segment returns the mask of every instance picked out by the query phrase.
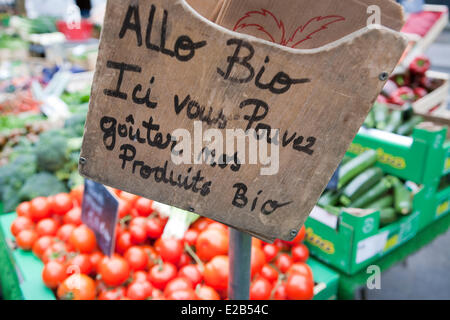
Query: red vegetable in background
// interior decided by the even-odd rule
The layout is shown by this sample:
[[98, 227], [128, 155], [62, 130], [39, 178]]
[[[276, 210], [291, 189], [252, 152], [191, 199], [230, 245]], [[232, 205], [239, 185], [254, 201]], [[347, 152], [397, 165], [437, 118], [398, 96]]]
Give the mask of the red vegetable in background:
[[411, 63], [409, 67], [411, 72], [415, 74], [423, 75], [430, 69], [431, 65], [430, 60], [425, 56], [421, 55], [417, 57], [411, 62]]

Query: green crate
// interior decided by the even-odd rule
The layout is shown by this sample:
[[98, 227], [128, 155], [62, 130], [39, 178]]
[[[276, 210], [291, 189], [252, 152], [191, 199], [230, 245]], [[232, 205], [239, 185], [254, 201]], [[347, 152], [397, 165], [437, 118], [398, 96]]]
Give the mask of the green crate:
[[[315, 208], [325, 215], [323, 219], [315, 215], [309, 217], [305, 223], [306, 231], [305, 242], [309, 249], [312, 256], [349, 275], [356, 273], [412, 238], [419, 231], [420, 217], [420, 211], [415, 209], [410, 215], [401, 218], [397, 221], [380, 229], [380, 215], [379, 211], [355, 209], [344, 209], [339, 218], [335, 217], [335, 226], [331, 223], [324, 223], [325, 218], [329, 219], [332, 215], [319, 208]], [[414, 202], [422, 201], [426, 190], [421, 190], [415, 197]]]
[[0, 280], [3, 298], [11, 300], [56, 300], [53, 292], [44, 285], [41, 276], [43, 264], [32, 252], [28, 252], [15, 248], [12, 235], [10, 232], [10, 225], [17, 215], [13, 213], [0, 216], [0, 257], [2, 262], [0, 265]]
[[306, 263], [311, 267], [313, 274], [314, 280], [316, 284], [314, 290], [314, 300], [336, 300], [337, 296], [339, 281], [339, 274], [320, 262], [310, 257]]
[[[406, 180], [436, 188], [445, 169], [447, 157], [450, 157], [450, 142], [446, 142], [447, 128], [438, 126], [431, 126], [428, 124], [422, 124], [415, 128], [412, 137], [406, 137], [373, 129], [369, 129], [361, 128], [347, 152], [347, 155], [354, 157], [369, 149], [377, 150], [378, 158], [377, 165], [385, 172]], [[450, 169], [450, 159], [449, 161], [449, 171]]]

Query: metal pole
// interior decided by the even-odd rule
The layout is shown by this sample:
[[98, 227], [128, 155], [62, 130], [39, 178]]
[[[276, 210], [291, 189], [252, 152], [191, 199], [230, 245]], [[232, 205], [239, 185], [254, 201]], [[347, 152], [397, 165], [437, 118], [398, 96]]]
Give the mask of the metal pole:
[[248, 234], [239, 231], [233, 228], [230, 228], [229, 249], [229, 273], [228, 294], [229, 300], [249, 300], [250, 282], [251, 252], [252, 237]]

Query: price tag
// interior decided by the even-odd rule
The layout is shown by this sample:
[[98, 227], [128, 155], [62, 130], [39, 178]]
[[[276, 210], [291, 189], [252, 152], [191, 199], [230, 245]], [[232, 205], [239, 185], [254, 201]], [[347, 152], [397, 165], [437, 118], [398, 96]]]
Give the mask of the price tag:
[[105, 255], [111, 256], [114, 252], [116, 227], [118, 218], [118, 201], [114, 195], [103, 185], [87, 179], [85, 181], [84, 193], [82, 205], [82, 222], [94, 231], [98, 246]]

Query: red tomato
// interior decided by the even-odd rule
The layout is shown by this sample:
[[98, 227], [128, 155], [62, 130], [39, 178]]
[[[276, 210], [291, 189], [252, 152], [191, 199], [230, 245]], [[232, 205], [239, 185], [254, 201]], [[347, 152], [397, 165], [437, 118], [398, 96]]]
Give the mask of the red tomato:
[[126, 296], [126, 289], [123, 287], [119, 287], [115, 288], [107, 290], [102, 290], [99, 295], [98, 298], [98, 300], [119, 300], [124, 297]]
[[104, 283], [110, 286], [118, 286], [124, 283], [128, 278], [130, 273], [130, 269], [129, 265], [127, 261], [121, 257], [117, 255], [113, 255], [112, 257], [104, 257], [100, 262], [98, 267], [101, 278]]
[[58, 225], [54, 220], [49, 218], [45, 218], [38, 222], [36, 226], [36, 231], [39, 236], [55, 236], [58, 230]]
[[51, 210], [54, 214], [62, 216], [66, 213], [73, 208], [73, 201], [69, 194], [65, 193], [61, 193], [52, 197], [52, 205]]
[[125, 231], [119, 236], [116, 242], [116, 249], [115, 247], [116, 252], [120, 254], [124, 254], [132, 245], [131, 238], [131, 234], [127, 231]]
[[264, 278], [258, 278], [251, 284], [250, 289], [250, 300], [269, 300], [271, 296], [272, 286], [270, 282]]
[[24, 216], [17, 216], [19, 217], [15, 218], [11, 225], [10, 229], [12, 234], [16, 237], [21, 231], [25, 230], [29, 230], [34, 228], [34, 225], [32, 220]]
[[51, 261], [46, 264], [45, 265], [42, 272], [42, 278], [44, 283], [48, 288], [52, 289], [56, 289], [67, 277], [66, 268], [64, 264], [56, 261]]
[[266, 262], [264, 252], [260, 248], [252, 246], [251, 255], [251, 278], [255, 275], [260, 272]]
[[184, 242], [190, 246], [194, 246], [196, 242], [199, 235], [199, 233], [197, 230], [193, 229], [188, 229], [190, 230], [187, 230], [184, 236]]
[[190, 264], [181, 268], [178, 273], [178, 277], [183, 277], [189, 279], [195, 287], [199, 284], [200, 284], [203, 278], [203, 276], [198, 267], [198, 266], [191, 264]]
[[152, 207], [153, 203], [153, 201], [145, 198], [143, 198], [142, 197], [138, 199], [135, 204], [135, 207], [139, 215], [143, 217], [148, 217], [153, 211]]
[[297, 273], [292, 273], [288, 278], [286, 285], [286, 295], [289, 300], [312, 300], [314, 293], [314, 283], [312, 279], [304, 275]]
[[287, 244], [292, 245], [290, 246], [295, 245], [301, 243], [304, 239], [306, 231], [305, 226], [302, 226], [297, 235], [294, 239], [295, 240], [289, 241], [282, 241], [285, 242]]
[[264, 265], [260, 273], [261, 277], [265, 278], [267, 280], [272, 283], [275, 283], [278, 279], [279, 275], [277, 270], [273, 267], [268, 264], [267, 264], [265, 265]]
[[284, 253], [281, 253], [276, 260], [275, 264], [278, 269], [283, 273], [286, 273], [293, 263], [292, 259], [288, 254]]
[[148, 276], [147, 272], [143, 271], [137, 271], [135, 272], [134, 272], [132, 277], [133, 281], [139, 282], [148, 281]]
[[252, 240], [252, 246], [259, 247], [257, 248], [262, 248], [262, 241], [259, 239], [253, 237]]
[[131, 299], [134, 300], [145, 300], [149, 298], [151, 296], [153, 288], [151, 284], [147, 281], [142, 281], [140, 282], [132, 282], [128, 287], [126, 292], [126, 296]]
[[291, 252], [292, 258], [294, 262], [305, 262], [308, 260], [309, 256], [309, 251], [307, 247], [304, 244], [300, 243], [300, 244], [293, 246]]
[[132, 208], [131, 204], [128, 202], [124, 200], [119, 198], [118, 201], [119, 201], [119, 205], [118, 210], [119, 218], [121, 219], [128, 215], [130, 212]]
[[26, 217], [30, 219], [32, 218], [30, 208], [31, 207], [30, 202], [26, 201], [27, 202], [23, 202], [16, 208], [16, 212], [18, 216], [21, 216]]
[[184, 289], [186, 290], [181, 290], [172, 292], [167, 298], [169, 300], [198, 300], [198, 298], [194, 290], [192, 289]]
[[56, 234], [57, 238], [65, 242], [68, 242], [71, 234], [76, 227], [75, 225], [71, 224], [63, 224], [58, 230]]
[[82, 224], [81, 217], [82, 212], [80, 207], [75, 207], [69, 211], [64, 215], [63, 220], [64, 224], [72, 224], [78, 226]]
[[141, 244], [146, 241], [147, 235], [146, 228], [138, 225], [131, 225], [129, 229], [130, 235], [131, 236], [130, 239], [133, 244]]
[[149, 245], [143, 245], [145, 246], [141, 246], [141, 247], [145, 252], [148, 258], [148, 261], [147, 270], [150, 270], [154, 265], [158, 263], [158, 259], [160, 259], [154, 248]]
[[39, 258], [42, 258], [43, 255], [46, 250], [52, 245], [54, 241], [52, 237], [48, 236], [45, 236], [38, 239], [37, 239], [32, 248], [33, 253]]
[[128, 249], [125, 253], [124, 257], [128, 262], [131, 269], [131, 270], [135, 271], [144, 270], [147, 268], [148, 264], [148, 257], [146, 253], [142, 248], [137, 246], [133, 246]]
[[198, 232], [202, 232], [203, 231], [207, 228], [209, 224], [213, 222], [213, 221], [207, 218], [200, 218], [192, 224], [191, 228], [197, 230]]
[[69, 239], [69, 243], [73, 246], [75, 250], [79, 251], [81, 253], [89, 253], [93, 252], [96, 247], [96, 240], [94, 232], [91, 229], [84, 225], [82, 225], [74, 229]]
[[43, 197], [38, 197], [30, 201], [30, 210], [31, 216], [33, 221], [37, 222], [45, 218], [49, 218], [51, 214], [49, 205], [47, 199]]
[[127, 201], [132, 206], [134, 206], [136, 202], [140, 197], [137, 195], [123, 191], [122, 191], [119, 196], [121, 199]]
[[286, 284], [284, 283], [280, 283], [276, 288], [274, 292], [274, 300], [287, 300], [286, 288]]
[[104, 256], [100, 251], [96, 251], [91, 254], [89, 258], [92, 265], [93, 271], [97, 273], [98, 271], [98, 267], [100, 262], [103, 258]]
[[181, 240], [173, 238], [162, 238], [160, 244], [160, 251], [159, 253], [163, 261], [168, 262], [173, 264], [177, 264], [184, 250], [183, 243]]
[[70, 196], [73, 202], [74, 201], [79, 206], [81, 206], [82, 202], [83, 194], [84, 190], [84, 186], [82, 185], [79, 186], [75, 188], [70, 192]]
[[205, 284], [217, 290], [226, 290], [228, 285], [229, 267], [229, 261], [228, 256], [216, 256], [209, 262], [205, 265], [204, 276]]
[[290, 247], [290, 245], [283, 241], [278, 239], [277, 238], [274, 242], [274, 244], [279, 250], [280, 251], [289, 251]]
[[75, 274], [67, 278], [66, 278], [58, 288], [57, 293], [57, 297], [62, 300], [94, 300], [96, 297], [96, 288], [95, 283], [93, 279], [83, 274]]
[[164, 296], [163, 292], [161, 290], [154, 288], [152, 291], [152, 292], [151, 296], [152, 300], [163, 300], [165, 299]]
[[228, 248], [229, 238], [227, 234], [223, 229], [215, 228], [209, 228], [209, 227], [200, 233], [197, 239], [196, 244], [196, 252], [198, 256], [201, 260], [206, 262], [211, 260], [214, 257], [220, 255], [226, 255], [228, 252]]
[[159, 218], [155, 218], [151, 219], [147, 219], [146, 224], [147, 236], [151, 239], [156, 239], [160, 237], [163, 233], [164, 229], [164, 225], [163, 221]]
[[138, 217], [131, 218], [129, 226], [139, 226], [145, 228], [147, 224], [148, 219], [144, 217]]
[[225, 225], [221, 223], [213, 221], [208, 225], [206, 229], [216, 229], [221, 230], [227, 233], [228, 233], [228, 227]]
[[176, 265], [179, 270], [181, 268], [192, 263], [192, 259], [191, 259], [190, 255], [185, 252], [183, 252], [177, 264]]
[[196, 291], [197, 295], [200, 300], [220, 300], [220, 296], [217, 292], [216, 290], [215, 290], [211, 287], [205, 285], [201, 285], [203, 286], [198, 287]]
[[19, 248], [23, 249], [28, 251], [32, 249], [33, 245], [36, 241], [38, 238], [38, 234], [33, 230], [23, 230], [21, 231], [20, 231], [16, 238], [16, 242]]
[[268, 263], [273, 261], [277, 255], [279, 251], [279, 249], [276, 245], [272, 244], [267, 244], [263, 247], [264, 255], [265, 253], [266, 262]]
[[92, 273], [93, 269], [93, 266], [90, 260], [90, 256], [85, 254], [80, 254], [78, 255], [77, 255], [73, 258], [67, 263], [67, 274], [72, 275], [70, 274], [80, 273], [88, 275]]
[[185, 278], [179, 277], [168, 282], [164, 290], [164, 294], [167, 298], [171, 293], [182, 290], [193, 289], [193, 285], [191, 281]]
[[53, 260], [60, 262], [65, 262], [67, 253], [68, 252], [67, 247], [64, 242], [53, 242], [44, 252], [41, 259], [45, 263], [46, 263]]
[[160, 265], [156, 265], [151, 268], [149, 275], [149, 280], [153, 285], [155, 288], [160, 289], [164, 289], [167, 283], [176, 277], [177, 273], [176, 267], [172, 264], [167, 262]]
[[298, 262], [296, 263], [295, 263], [288, 269], [287, 274], [291, 274], [296, 273], [301, 274], [310, 278], [313, 279], [313, 274], [311, 268], [306, 263]]

